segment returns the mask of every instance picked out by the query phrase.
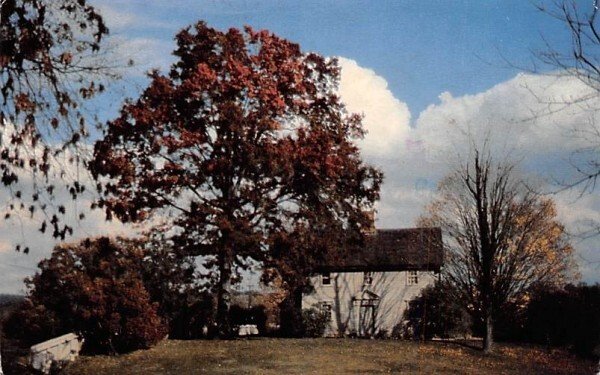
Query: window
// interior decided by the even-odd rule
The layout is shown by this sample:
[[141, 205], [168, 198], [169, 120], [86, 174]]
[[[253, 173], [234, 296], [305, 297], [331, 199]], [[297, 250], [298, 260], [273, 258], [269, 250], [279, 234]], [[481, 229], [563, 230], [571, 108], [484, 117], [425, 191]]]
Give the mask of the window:
[[363, 285], [372, 285], [373, 281], [373, 272], [364, 272]]
[[331, 276], [329, 272], [325, 273], [324, 272], [321, 276], [322, 280], [322, 285], [331, 285]]
[[408, 271], [407, 278], [407, 285], [417, 285], [419, 281], [418, 278], [418, 271]]
[[332, 312], [332, 303], [330, 302], [321, 302], [319, 307], [321, 312], [326, 314], [328, 320], [331, 320]]

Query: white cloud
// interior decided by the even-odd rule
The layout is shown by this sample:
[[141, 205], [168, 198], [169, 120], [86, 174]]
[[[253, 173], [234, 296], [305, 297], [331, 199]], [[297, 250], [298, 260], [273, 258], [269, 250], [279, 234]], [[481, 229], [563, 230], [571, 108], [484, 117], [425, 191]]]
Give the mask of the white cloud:
[[515, 78], [499, 84], [484, 92], [473, 95], [454, 97], [448, 92], [440, 94], [441, 104], [431, 105], [422, 112], [416, 122], [416, 130], [432, 148], [442, 149], [446, 152], [464, 152], [466, 144], [464, 140], [466, 133], [480, 143], [487, 137], [491, 139], [496, 152], [517, 152], [524, 156], [555, 152], [558, 148], [572, 150], [582, 146], [582, 139], [571, 136], [570, 132], [575, 128], [589, 122], [591, 117], [600, 119], [599, 113], [588, 106], [565, 106], [564, 103], [590, 93], [590, 89], [578, 80], [567, 77], [519, 74]]
[[124, 11], [122, 8], [118, 10], [112, 6], [106, 3], [101, 3], [96, 5], [97, 8], [111, 31], [115, 29], [119, 30], [125, 28], [130, 27], [139, 23], [139, 18], [133, 13]]
[[[447, 92], [440, 94], [440, 102], [431, 105], [418, 116], [411, 127], [411, 115], [406, 104], [393, 96], [384, 78], [348, 59], [341, 58], [342, 74], [340, 94], [350, 111], [365, 114], [364, 124], [369, 132], [360, 146], [367, 161], [380, 167], [386, 176], [382, 190], [382, 199], [378, 207], [378, 226], [387, 228], [412, 226], [424, 207], [435, 195], [436, 184], [450, 170], [452, 160], [468, 152], [466, 138], [468, 134], [479, 143], [488, 135], [493, 139], [494, 152], [523, 160], [526, 173], [537, 173], [550, 176], [560, 171], [560, 178], [573, 171], [566, 161], [572, 151], [587, 144], [588, 140], [571, 136], [571, 131], [600, 119], [589, 103], [563, 108], [560, 102], [585, 94], [586, 87], [576, 80], [546, 76], [520, 75], [475, 95], [455, 96]], [[24, 224], [4, 225], [0, 227], [0, 237], [12, 243], [27, 237], [31, 250], [29, 255], [8, 251], [0, 244], [0, 292], [17, 292], [22, 289], [22, 279], [33, 273], [38, 260], [49, 255], [54, 242], [37, 231], [40, 223], [24, 221]], [[578, 199], [574, 192], [566, 192], [552, 197], [556, 200], [560, 218], [570, 230], [575, 230], [590, 220], [600, 220], [600, 198], [598, 192]], [[83, 237], [103, 234], [130, 233], [135, 229], [114, 222], [106, 223], [102, 212], [94, 212], [75, 227], [76, 237]], [[153, 39], [132, 39], [123, 47], [123, 52], [141, 50], [147, 54], [141, 59], [151, 65], [168, 66], [164, 55], [169, 53], [170, 48]], [[600, 260], [600, 252], [596, 240], [574, 242], [578, 253], [584, 281], [599, 281], [597, 266], [584, 260]], [[89, 200], [69, 203], [82, 207], [88, 204]], [[1, 190], [0, 198], [6, 198]]]
[[[73, 227], [74, 234], [65, 239], [69, 242], [75, 242], [87, 237], [104, 236], [129, 236], [137, 234], [140, 228], [130, 225], [125, 225], [116, 220], [106, 222], [104, 213], [100, 210], [91, 210], [90, 205], [97, 197], [94, 189], [95, 185], [87, 171], [81, 166], [69, 162], [73, 154], [68, 150], [59, 156], [53, 158], [47, 182], [41, 175], [34, 176], [31, 170], [20, 171], [18, 182], [10, 187], [13, 192], [19, 191], [22, 197], [16, 200], [7, 188], [0, 189], [0, 202], [4, 202], [0, 209], [0, 280], [0, 293], [22, 293], [24, 289], [23, 279], [34, 274], [39, 261], [50, 256], [52, 248], [60, 242], [52, 237], [53, 228], [50, 222], [52, 215], [56, 214], [61, 221], [61, 227], [65, 224]], [[85, 185], [86, 190], [74, 201], [65, 185], [77, 181]], [[46, 216], [32, 200], [34, 185], [38, 194], [37, 202], [44, 202], [48, 207]], [[6, 124], [2, 127], [3, 135], [0, 139], [7, 143], [13, 130], [12, 125]], [[41, 158], [42, 145], [38, 144], [36, 148], [26, 150], [31, 154]], [[50, 185], [55, 185], [54, 194], [50, 195], [45, 192], [45, 188]], [[46, 221], [47, 227], [45, 234], [39, 231], [43, 221]], [[28, 209], [32, 203], [37, 208], [32, 216]], [[58, 211], [60, 205], [66, 206], [65, 214], [61, 215]], [[82, 149], [79, 154], [83, 157], [90, 152], [90, 149]], [[10, 218], [6, 221], [3, 216], [10, 213]], [[80, 220], [78, 214], [84, 214], [85, 218]], [[21, 252], [14, 251], [19, 244]], [[28, 254], [23, 253], [28, 247]], [[11, 203], [15, 208], [10, 209]], [[22, 202], [24, 207], [19, 208]]]
[[135, 63], [132, 68], [125, 69], [123, 74], [135, 77], [144, 76], [149, 70], [157, 68], [164, 72], [168, 71], [169, 67], [174, 60], [171, 54], [174, 48], [173, 42], [150, 38], [124, 38], [117, 36], [111, 38], [110, 43], [116, 56], [114, 57], [120, 62], [116, 65], [127, 66], [129, 59]]
[[[589, 145], [590, 139], [574, 136], [577, 131], [585, 128], [595, 121], [600, 121], [600, 114], [597, 101], [587, 101], [572, 105], [564, 105], [591, 93], [590, 89], [574, 78], [537, 75], [520, 74], [510, 80], [501, 83], [482, 93], [455, 97], [448, 93], [440, 94], [440, 104], [430, 105], [416, 120], [415, 134], [425, 141], [425, 147], [429, 148], [443, 160], [463, 159], [468, 153], [469, 139], [481, 146], [488, 137], [492, 153], [499, 157], [522, 161], [524, 174], [535, 179], [537, 174], [543, 178], [541, 187], [547, 191], [558, 190], [550, 181], [573, 178], [574, 169], [568, 162], [574, 151]], [[582, 197], [577, 196], [578, 192], [568, 191], [551, 196], [557, 203], [559, 218], [572, 233], [576, 233], [584, 224], [593, 221], [600, 222], [600, 198], [598, 192]], [[583, 280], [598, 281], [598, 270], [583, 259], [600, 261], [600, 251], [592, 241], [575, 241], [574, 244], [578, 253]], [[427, 178], [439, 178], [446, 172], [439, 168], [426, 169]]]
[[[365, 159], [383, 170], [385, 178], [378, 207], [378, 227], [411, 227], [423, 210], [424, 206], [434, 198], [437, 183], [448, 173], [456, 162], [464, 159], [469, 152], [469, 140], [480, 146], [488, 137], [491, 151], [498, 157], [522, 160], [524, 174], [533, 178], [545, 177], [541, 182], [547, 190], [557, 189], [550, 180], [572, 178], [573, 169], [568, 160], [575, 150], [589, 145], [590, 139], [574, 136], [573, 130], [582, 129], [595, 121], [600, 124], [600, 113], [597, 100], [567, 106], [563, 104], [590, 93], [589, 88], [577, 80], [567, 77], [520, 74], [481, 93], [456, 97], [448, 92], [440, 93], [440, 103], [431, 105], [422, 112], [410, 127], [410, 114], [406, 105], [393, 97], [384, 79], [371, 70], [362, 68], [354, 61], [340, 58], [342, 69], [342, 87], [339, 93], [351, 111], [365, 113], [365, 125], [369, 133], [361, 146]], [[551, 197], [556, 201], [560, 219], [572, 233], [593, 220], [600, 222], [600, 198], [598, 192], [577, 199], [577, 192], [565, 192]], [[583, 259], [600, 261], [600, 250], [594, 241], [574, 241], [583, 277], [585, 281], [599, 281], [597, 267]]]
[[344, 58], [338, 58], [341, 68], [340, 95], [350, 112], [364, 114], [364, 119], [363, 123], [368, 133], [361, 143], [361, 147], [364, 153], [370, 156], [385, 156], [397, 151], [407, 138], [410, 131], [410, 112], [406, 104], [398, 100], [389, 89], [387, 81], [372, 70], [359, 66], [356, 61]]
[[[135, 4], [130, 1], [118, 1], [112, 0], [108, 1], [102, 0], [95, 0], [93, 6], [97, 8], [108, 26], [111, 33], [130, 30], [134, 28], [145, 28], [152, 27], [153, 30], [160, 29], [167, 30], [172, 32], [185, 25], [180, 25], [177, 21], [173, 21], [168, 17], [161, 17], [159, 16], [151, 18], [140, 14], [139, 6], [148, 6], [148, 1], [144, 0], [144, 4]], [[170, 3], [168, 7], [173, 7]]]

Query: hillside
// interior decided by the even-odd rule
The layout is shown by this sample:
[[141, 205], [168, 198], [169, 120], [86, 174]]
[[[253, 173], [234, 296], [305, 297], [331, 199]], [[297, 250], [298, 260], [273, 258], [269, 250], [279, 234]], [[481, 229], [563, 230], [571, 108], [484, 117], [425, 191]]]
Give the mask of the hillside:
[[388, 340], [316, 339], [250, 339], [229, 341], [180, 341], [168, 340], [151, 349], [117, 357], [82, 357], [66, 370], [66, 374], [98, 375], [105, 374], [174, 374], [178, 375], [203, 373], [260, 374], [405, 373], [516, 374], [594, 374], [595, 363], [581, 360], [563, 351], [515, 346], [499, 345], [497, 353], [486, 357], [480, 351], [453, 343], [428, 342], [422, 343]]

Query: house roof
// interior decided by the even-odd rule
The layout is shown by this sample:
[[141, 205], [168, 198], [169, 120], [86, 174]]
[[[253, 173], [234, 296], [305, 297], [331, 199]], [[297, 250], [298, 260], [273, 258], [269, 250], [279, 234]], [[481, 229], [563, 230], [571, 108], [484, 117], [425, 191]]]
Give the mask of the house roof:
[[326, 271], [387, 271], [422, 270], [439, 271], [443, 263], [443, 250], [441, 228], [409, 228], [407, 229], [389, 229], [377, 230], [372, 234], [368, 235], [364, 244], [351, 250], [348, 256], [324, 264], [320, 269]]

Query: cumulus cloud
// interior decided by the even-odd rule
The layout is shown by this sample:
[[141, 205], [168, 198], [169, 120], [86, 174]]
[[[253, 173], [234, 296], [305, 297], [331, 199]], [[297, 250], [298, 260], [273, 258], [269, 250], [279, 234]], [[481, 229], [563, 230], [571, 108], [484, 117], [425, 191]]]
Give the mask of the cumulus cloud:
[[403, 144], [407, 138], [410, 128], [410, 112], [407, 105], [394, 97], [393, 93], [389, 90], [387, 81], [372, 70], [359, 66], [356, 61], [344, 58], [339, 58], [341, 69], [341, 78], [339, 92], [349, 111], [355, 113], [364, 114], [363, 122], [368, 134], [360, 144], [364, 154], [371, 156], [385, 156], [399, 149], [399, 145]]
[[[588, 126], [600, 120], [600, 112], [595, 101], [582, 101], [574, 105], [569, 104], [592, 93], [590, 88], [574, 78], [545, 75], [520, 74], [510, 80], [499, 84], [482, 93], [457, 97], [447, 93], [440, 94], [440, 103], [430, 106], [418, 116], [415, 126], [415, 132], [425, 143], [425, 147], [433, 150], [431, 154], [447, 155], [446, 159], [464, 160], [469, 151], [469, 141], [480, 146], [487, 140], [494, 155], [499, 158], [507, 158], [521, 161], [525, 175], [533, 179], [537, 179], [541, 189], [548, 192], [556, 191], [558, 187], [553, 181], [573, 179], [574, 169], [570, 163], [574, 152], [588, 146], [591, 139], [577, 135]], [[600, 198], [597, 192], [581, 197], [578, 191], [564, 191], [550, 196], [557, 204], [559, 217], [569, 231], [576, 233], [591, 222], [600, 222]], [[600, 253], [594, 241], [580, 241], [575, 237], [573, 241], [577, 250], [583, 279], [589, 281], [598, 281], [598, 268], [589, 260], [600, 260]], [[434, 168], [427, 172], [435, 179], [439, 168]]]
[[[350, 111], [364, 114], [364, 121], [368, 134], [360, 146], [366, 160], [382, 169], [386, 176], [381, 194], [382, 198], [378, 206], [378, 228], [412, 227], [425, 205], [435, 197], [436, 184], [449, 172], [453, 163], [468, 154], [468, 139], [478, 144], [488, 137], [492, 142], [494, 152], [501, 156], [522, 160], [525, 174], [546, 176], [546, 186], [550, 191], [552, 179], [569, 178], [573, 170], [569, 163], [569, 158], [575, 150], [590, 144], [587, 138], [574, 136], [573, 131], [599, 120], [597, 109], [587, 102], [565, 107], [564, 102], [585, 95], [587, 88], [577, 80], [561, 77], [528, 75], [522, 74], [475, 95], [455, 96], [448, 92], [440, 93], [439, 102], [429, 106], [411, 123], [411, 114], [406, 104], [392, 94], [385, 79], [372, 70], [360, 66], [356, 61], [340, 58], [342, 70], [340, 95]], [[1, 225], [0, 234], [5, 242], [0, 242], [0, 292], [16, 293], [23, 290], [22, 279], [34, 273], [36, 262], [49, 255], [55, 242], [38, 232], [39, 222], [24, 219]], [[556, 202], [560, 218], [571, 232], [579, 231], [592, 221], [600, 222], [600, 198], [597, 192], [581, 197], [574, 190], [551, 196]], [[114, 222], [105, 222], [102, 212], [86, 212], [87, 218], [75, 226], [75, 238], [105, 234], [133, 234], [137, 229]], [[590, 282], [598, 281], [598, 265], [589, 261], [600, 261], [597, 239], [574, 240], [583, 279]], [[129, 40], [129, 48], [147, 50], [148, 63], [156, 63], [156, 53], [170, 50], [154, 40]], [[70, 204], [68, 212], [77, 212], [86, 208], [91, 197], [80, 201], [70, 201], [66, 192], [61, 199]], [[28, 255], [14, 252], [6, 245], [21, 242], [26, 238], [32, 252]], [[0, 199], [8, 199], [5, 192], [0, 190]], [[169, 65], [166, 60], [157, 65]]]
[[[410, 124], [411, 115], [406, 105], [392, 95], [383, 77], [351, 60], [341, 59], [342, 73], [341, 97], [352, 111], [366, 114], [364, 124], [369, 132], [361, 147], [365, 159], [383, 170], [385, 178], [378, 207], [378, 227], [384, 228], [413, 226], [425, 207], [434, 197], [437, 184], [456, 164], [469, 156], [470, 144], [481, 145], [487, 141], [488, 147], [497, 158], [506, 158], [521, 162], [524, 175], [535, 180], [546, 191], [558, 190], [553, 181], [573, 178], [574, 170], [571, 164], [573, 152], [591, 145], [589, 137], [581, 136], [588, 125], [600, 122], [600, 112], [596, 101], [580, 101], [575, 105], [567, 105], [591, 93], [589, 88], [576, 79], [549, 75], [520, 74], [485, 91], [472, 95], [454, 96], [448, 92], [440, 93], [439, 102], [430, 105]], [[575, 234], [591, 222], [600, 222], [600, 198], [597, 192], [582, 197], [575, 191], [565, 191], [551, 196], [556, 202], [560, 220]], [[590, 261], [600, 261], [600, 252], [594, 240], [579, 240], [575, 237], [574, 242], [577, 252], [583, 279], [587, 281], [598, 281], [598, 266]]]
[[545, 75], [518, 74], [515, 78], [501, 83], [482, 93], [457, 97], [447, 92], [440, 94], [441, 103], [431, 105], [420, 114], [416, 122], [417, 131], [430, 147], [441, 151], [462, 153], [469, 144], [464, 141], [466, 136], [480, 142], [486, 138], [491, 140], [496, 152], [518, 152], [524, 156], [555, 152], [557, 148], [572, 150], [582, 146], [582, 139], [571, 136], [572, 130], [590, 121], [590, 116], [597, 118], [600, 116], [593, 108], [577, 105], [573, 106], [565, 105], [574, 99], [588, 94], [592, 91], [580, 81], [569, 77], [560, 77]]

